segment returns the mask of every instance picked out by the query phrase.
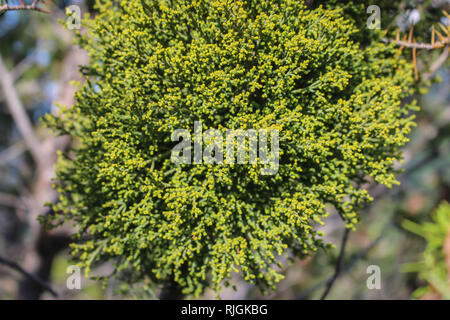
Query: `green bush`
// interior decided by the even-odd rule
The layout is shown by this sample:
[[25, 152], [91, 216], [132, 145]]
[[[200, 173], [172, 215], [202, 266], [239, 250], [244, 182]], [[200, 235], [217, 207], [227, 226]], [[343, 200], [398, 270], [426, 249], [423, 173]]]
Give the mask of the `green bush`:
[[417, 224], [407, 219], [403, 223], [404, 228], [422, 237], [426, 240], [426, 246], [423, 252], [423, 259], [419, 262], [409, 263], [404, 265], [404, 271], [418, 273], [420, 279], [425, 281], [427, 284], [419, 288], [412, 294], [412, 298], [424, 298], [429, 297], [433, 298], [450, 299], [450, 203], [443, 201], [432, 215], [432, 221], [421, 224]]
[[[61, 199], [54, 207], [55, 215], [46, 221], [73, 221], [78, 230], [72, 249], [77, 261], [88, 270], [103, 261], [114, 261], [116, 276], [125, 276], [131, 284], [146, 280], [155, 285], [173, 280], [185, 294], [201, 295], [208, 286], [219, 292], [222, 285], [229, 285], [230, 272], [239, 272], [243, 278], [264, 290], [273, 288], [282, 277], [279, 255], [304, 256], [325, 246], [317, 229], [327, 215], [326, 204], [334, 206], [351, 229], [358, 220], [358, 209], [372, 197], [360, 186], [372, 179], [389, 187], [395, 183], [393, 164], [402, 156], [399, 147], [406, 143], [412, 120], [408, 114], [413, 106], [401, 104], [409, 93], [412, 82], [410, 63], [395, 57], [397, 49], [377, 41], [362, 45], [351, 37], [363, 30], [344, 17], [341, 9], [307, 8], [298, 1], [281, 0], [217, 1], [160, 0], [122, 1], [118, 5], [102, 0], [97, 5], [99, 12], [94, 19], [83, 20], [89, 32], [79, 36], [79, 43], [89, 51], [91, 61], [83, 70], [89, 80], [76, 92], [76, 105], [55, 117], [47, 117], [47, 123], [61, 134], [69, 134], [76, 140], [72, 152], [59, 156], [56, 185]], [[260, 165], [175, 164], [170, 160], [171, 132], [182, 127], [191, 131], [195, 120], [201, 120], [204, 127], [221, 129], [278, 129], [280, 133], [280, 165], [277, 175], [265, 176], [260, 174]], [[371, 38], [380, 39], [381, 33], [366, 29]]]

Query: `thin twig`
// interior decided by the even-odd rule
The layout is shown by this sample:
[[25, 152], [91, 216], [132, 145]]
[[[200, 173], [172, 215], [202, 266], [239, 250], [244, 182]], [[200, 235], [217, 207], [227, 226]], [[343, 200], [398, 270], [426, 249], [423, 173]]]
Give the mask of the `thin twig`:
[[24, 10], [32, 11], [36, 11], [44, 13], [51, 13], [51, 11], [38, 7], [40, 0], [34, 0], [32, 4], [30, 5], [24, 5], [22, 1], [23, 0], [20, 0], [20, 5], [9, 6], [7, 3], [1, 6], [0, 7], [0, 12], [13, 11], [26, 11]]
[[13, 160], [26, 150], [26, 145], [24, 141], [20, 139], [20, 141], [10, 146], [5, 150], [1, 152], [0, 153], [0, 166], [2, 166]]
[[15, 208], [26, 209], [26, 206], [21, 198], [11, 194], [5, 193], [0, 192], [0, 205], [2, 205]]
[[449, 40], [448, 38], [443, 41], [437, 42], [433, 45], [434, 44], [422, 43], [416, 43], [400, 40], [394, 40], [385, 38], [381, 40], [386, 43], [394, 43], [398, 46], [410, 48], [423, 49], [431, 50], [440, 48], [444, 47], [449, 44]]
[[333, 275], [327, 282], [326, 288], [324, 292], [321, 297], [321, 300], [324, 300], [327, 296], [336, 280], [340, 274], [341, 271], [344, 263], [344, 258], [346, 246], [350, 230], [350, 229], [346, 228], [343, 237], [340, 252], [338, 258], [338, 260], [335, 267], [335, 271]]
[[447, 60], [449, 52], [449, 47], [447, 46], [436, 61], [434, 62], [427, 73], [425, 73], [423, 77], [425, 81], [429, 80], [433, 74], [437, 72], [437, 71]]
[[40, 143], [36, 136], [35, 136], [32, 124], [29, 118], [14, 86], [11, 74], [8, 72], [0, 54], [0, 80], [8, 109], [26, 143], [29, 150], [37, 164], [40, 165], [45, 157], [41, 154]]
[[0, 264], [3, 264], [21, 273], [52, 294], [54, 297], [59, 298], [60, 296], [50, 285], [38, 276], [30, 273], [26, 271], [20, 266], [16, 263], [5, 258], [0, 256]]
[[25, 58], [16, 65], [10, 72], [12, 77], [16, 82], [18, 78], [19, 78], [36, 63], [36, 61], [35, 54], [32, 53]]
[[[384, 236], [388, 230], [392, 227], [392, 223], [391, 225], [384, 229], [380, 235], [365, 248], [352, 258], [350, 262], [348, 263], [342, 268], [339, 277], [346, 273], [352, 270], [361, 259], [365, 258], [370, 251], [377, 245]], [[328, 284], [334, 276], [334, 275], [327, 279], [320, 282], [308, 289], [304, 291], [294, 299], [298, 300], [303, 300], [307, 298], [314, 292], [318, 289]]]

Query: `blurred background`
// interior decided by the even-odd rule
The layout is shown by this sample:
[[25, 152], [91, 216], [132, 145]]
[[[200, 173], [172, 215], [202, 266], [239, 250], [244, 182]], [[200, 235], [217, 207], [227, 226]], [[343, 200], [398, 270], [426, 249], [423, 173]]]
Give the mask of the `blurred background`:
[[[68, 248], [71, 232], [70, 225], [48, 232], [42, 229], [37, 220], [39, 214], [47, 214], [49, 209], [42, 204], [58, 200], [51, 183], [53, 166], [56, 160], [56, 150], [68, 148], [70, 140], [64, 137], [56, 138], [40, 124], [40, 116], [50, 112], [56, 112], [59, 104], [69, 106], [73, 104], [73, 81], [81, 81], [78, 66], [87, 63], [86, 53], [71, 43], [76, 30], [67, 28], [66, 8], [72, 5], [78, 6], [82, 16], [87, 13], [94, 14], [93, 1], [74, 0], [70, 1], [40, 1], [39, 7], [49, 10], [50, 14], [37, 11], [7, 11], [0, 15], [0, 299], [55, 299], [55, 293], [62, 299], [115, 299], [156, 298], [159, 290], [153, 291], [145, 283], [132, 295], [121, 295], [120, 290], [121, 284], [113, 281], [104, 287], [100, 282], [82, 277], [80, 290], [67, 288], [68, 266], [72, 265]], [[450, 201], [450, 79], [447, 45], [435, 50], [418, 50], [413, 54], [411, 47], [399, 48], [399, 54], [411, 59], [415, 56], [419, 77], [416, 98], [421, 109], [417, 114], [417, 125], [413, 130], [409, 144], [404, 149], [404, 162], [397, 166], [403, 171], [397, 175], [402, 184], [389, 189], [379, 186], [368, 186], [375, 200], [361, 212], [362, 221], [356, 230], [349, 233], [345, 254], [341, 261], [341, 271], [328, 295], [328, 299], [446, 299], [450, 289], [450, 262], [450, 219], [437, 221], [443, 231], [448, 230], [448, 236], [434, 237], [437, 242], [431, 249], [439, 252], [430, 254], [430, 238], [419, 236], [405, 226], [405, 219], [421, 225], [432, 220], [432, 214], [443, 201]], [[279, 283], [278, 291], [264, 297], [253, 287], [235, 278], [236, 290], [225, 289], [220, 297], [227, 299], [317, 299], [322, 295], [335, 270], [344, 231], [337, 215], [330, 215], [325, 228], [326, 240], [335, 244], [335, 248], [301, 261], [295, 259], [284, 271], [286, 278]], [[385, 35], [394, 37], [397, 28], [402, 36], [408, 34], [412, 24], [416, 24], [414, 33], [419, 41], [430, 42], [431, 29], [440, 24], [445, 28], [450, 22], [441, 10], [450, 8], [449, 0], [431, 1], [390, 1], [389, 11], [381, 6], [382, 29], [387, 29]], [[381, 274], [381, 289], [367, 288], [368, 267], [372, 265], [379, 266]], [[437, 264], [437, 275], [448, 289], [439, 289], [427, 275], [432, 268], [429, 264], [410, 264], [430, 259]], [[93, 274], [106, 274], [111, 266], [106, 264]], [[203, 298], [214, 299], [215, 293], [207, 292]], [[21, 5], [19, 0], [9, 1], [9, 5]], [[23, 0], [26, 5], [34, 2]]]

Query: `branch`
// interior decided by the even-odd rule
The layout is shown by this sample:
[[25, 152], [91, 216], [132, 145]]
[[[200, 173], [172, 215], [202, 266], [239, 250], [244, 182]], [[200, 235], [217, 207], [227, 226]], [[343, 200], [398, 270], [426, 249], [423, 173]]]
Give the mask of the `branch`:
[[344, 260], [345, 250], [350, 230], [346, 228], [343, 237], [340, 252], [339, 254], [337, 263], [335, 267], [335, 271], [333, 275], [326, 283], [326, 288], [324, 292], [321, 297], [321, 300], [324, 300], [327, 296], [336, 280], [340, 274], [343, 266]]
[[0, 7], [0, 14], [1, 12], [12, 11], [26, 11], [24, 10], [32, 11], [36, 11], [44, 13], [51, 13], [51, 11], [41, 8], [37, 6], [39, 4], [40, 0], [34, 0], [32, 4], [30, 5], [24, 5], [22, 1], [23, 0], [20, 0], [20, 5], [10, 6], [7, 3], [1, 6]]
[[[374, 248], [383, 237], [388, 229], [392, 226], [392, 225], [384, 229], [382, 233], [371, 243], [364, 249], [359, 252], [352, 260], [341, 269], [340, 276], [350, 271], [361, 259], [365, 258], [368, 253]], [[334, 275], [308, 289], [303, 292], [294, 299], [299, 300], [303, 300], [307, 298], [315, 291], [321, 287], [327, 285], [332, 279], [334, 276]]]
[[36, 163], [40, 165], [42, 161], [43, 157], [41, 153], [40, 144], [34, 133], [32, 124], [28, 117], [24, 107], [19, 99], [18, 94], [13, 84], [13, 80], [11, 74], [8, 72], [0, 54], [0, 76], [2, 88], [5, 96], [7, 106], [22, 136]]
[[13, 80], [17, 81], [17, 79], [21, 77], [23, 74], [25, 72], [31, 67], [35, 64], [36, 61], [34, 51], [33, 53], [29, 55], [21, 61], [16, 65], [14, 67], [10, 72], [13, 79]]
[[39, 277], [26, 271], [20, 266], [16, 263], [0, 256], [0, 264], [3, 264], [21, 273], [25, 276], [30, 279], [43, 288], [52, 294], [54, 297], [59, 298], [60, 296], [50, 285]]
[[23, 140], [21, 140], [0, 153], [0, 166], [2, 166], [6, 164], [14, 159], [26, 150], [26, 146]]
[[448, 46], [447, 46], [439, 57], [432, 65], [430, 68], [429, 72], [425, 73], [424, 76], [424, 80], [426, 81], [430, 79], [433, 74], [437, 72], [437, 71], [447, 60], [449, 52], [449, 50]]
[[14, 195], [0, 192], [0, 205], [8, 206], [9, 207], [25, 209], [26, 207], [23, 202], [21, 198]]
[[436, 44], [421, 43], [417, 43], [400, 40], [393, 40], [385, 38], [381, 40], [386, 43], [393, 43], [397, 45], [398, 46], [410, 48], [431, 50], [440, 48], [444, 47], [449, 44], [449, 39], [444, 39], [444, 41], [434, 43]]

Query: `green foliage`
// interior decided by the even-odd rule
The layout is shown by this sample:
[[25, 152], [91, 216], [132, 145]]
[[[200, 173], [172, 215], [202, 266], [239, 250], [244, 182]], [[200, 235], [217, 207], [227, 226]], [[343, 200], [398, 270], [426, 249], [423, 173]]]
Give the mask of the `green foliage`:
[[421, 224], [417, 224], [407, 219], [403, 223], [404, 228], [422, 237], [426, 240], [426, 247], [423, 253], [423, 259], [421, 262], [405, 264], [404, 269], [408, 272], [417, 272], [420, 278], [426, 281], [426, 285], [418, 289], [413, 293], [413, 297], [418, 298], [428, 294], [437, 294], [444, 299], [450, 299], [450, 204], [443, 201], [432, 215], [432, 221]]
[[[229, 285], [230, 272], [240, 272], [243, 278], [265, 290], [271, 288], [282, 278], [279, 255], [305, 256], [324, 246], [317, 228], [327, 214], [325, 204], [334, 205], [351, 229], [358, 221], [358, 209], [372, 197], [361, 187], [369, 178], [390, 187], [395, 182], [393, 164], [401, 158], [399, 147], [406, 144], [413, 118], [408, 115], [413, 106], [401, 104], [413, 82], [409, 62], [395, 57], [395, 49], [374, 40], [363, 48], [351, 37], [360, 30], [344, 17], [341, 9], [307, 9], [298, 1], [230, 1], [188, 0], [158, 1], [121, 1], [116, 8], [110, 1], [99, 1], [97, 17], [83, 21], [89, 32], [79, 37], [79, 43], [89, 51], [91, 59], [84, 71], [90, 78], [76, 93], [76, 106], [63, 111], [58, 117], [47, 117], [48, 124], [62, 134], [69, 134], [79, 142], [70, 155], [60, 155], [56, 171], [60, 202], [53, 207], [57, 215], [46, 220], [72, 220], [79, 229], [72, 251], [80, 265], [88, 269], [98, 263], [111, 260], [116, 262], [116, 274], [127, 276], [130, 283], [150, 279], [153, 285], [174, 280], [185, 294], [201, 295], [208, 286], [219, 292], [223, 284]], [[203, 120], [204, 128], [233, 129], [278, 129], [280, 133], [280, 168], [275, 176], [260, 176], [260, 165], [176, 165], [170, 161], [171, 133], [176, 129], [192, 129], [195, 120]]]

